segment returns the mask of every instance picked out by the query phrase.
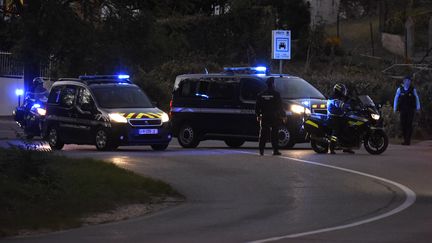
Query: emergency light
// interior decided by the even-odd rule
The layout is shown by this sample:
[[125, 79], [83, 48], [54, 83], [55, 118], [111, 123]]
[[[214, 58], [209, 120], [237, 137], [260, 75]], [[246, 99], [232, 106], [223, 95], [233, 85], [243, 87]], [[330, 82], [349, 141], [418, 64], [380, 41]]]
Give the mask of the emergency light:
[[23, 89], [17, 89], [16, 88], [15, 93], [17, 96], [22, 96], [24, 93]]
[[128, 79], [131, 77], [129, 75], [121, 74], [119, 76], [118, 74], [118, 79]]
[[231, 73], [248, 74], [252, 74], [265, 75], [267, 71], [267, 67], [263, 66], [258, 66], [256, 67], [225, 67], [224, 70], [226, 72]]

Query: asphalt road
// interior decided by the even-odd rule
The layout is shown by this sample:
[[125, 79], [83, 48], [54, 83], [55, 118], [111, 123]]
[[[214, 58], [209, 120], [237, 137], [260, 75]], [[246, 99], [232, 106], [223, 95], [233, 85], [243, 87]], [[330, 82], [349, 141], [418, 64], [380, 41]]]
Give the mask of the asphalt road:
[[[204, 142], [196, 149], [182, 149], [174, 141], [166, 152], [154, 152], [148, 147], [124, 147], [114, 152], [97, 152], [93, 146], [67, 145], [62, 153], [72, 157], [91, 157], [105, 160], [144, 175], [164, 180], [172, 185], [187, 198], [186, 203], [151, 215], [115, 223], [80, 228], [62, 232], [23, 238], [3, 239], [4, 242], [252, 242], [432, 242], [432, 142], [426, 142], [408, 148], [392, 144], [382, 156], [373, 156], [360, 149], [356, 154], [318, 155], [303, 145], [296, 149], [283, 151], [283, 157], [267, 155], [263, 157], [257, 155], [256, 143], [249, 143], [238, 149], [229, 149], [221, 142]], [[4, 131], [9, 129], [0, 124]]]

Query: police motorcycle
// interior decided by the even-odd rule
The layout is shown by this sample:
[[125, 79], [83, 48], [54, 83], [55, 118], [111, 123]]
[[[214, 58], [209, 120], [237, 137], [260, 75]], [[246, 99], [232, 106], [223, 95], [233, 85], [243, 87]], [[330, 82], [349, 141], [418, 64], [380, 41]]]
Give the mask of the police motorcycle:
[[[16, 93], [19, 98], [18, 105], [13, 112], [14, 119], [19, 127], [23, 129], [25, 137], [28, 139], [31, 139], [36, 136], [41, 137], [42, 130], [46, 112], [47, 92], [27, 92], [24, 99], [22, 104], [20, 104], [20, 96], [23, 95], [22, 90], [17, 90]], [[36, 78], [33, 83], [36, 84], [41, 85], [41, 81]]]
[[[350, 98], [348, 102], [350, 108], [348, 108], [344, 116], [345, 124], [342, 130], [341, 135], [338, 139], [335, 149], [340, 150], [360, 149], [362, 143], [368, 153], [376, 155], [383, 153], [387, 149], [388, 143], [388, 137], [383, 128], [383, 120], [379, 110], [379, 106], [376, 106], [370, 97], [366, 95], [360, 95], [354, 98]], [[324, 114], [312, 113], [309, 117], [305, 118], [304, 128], [311, 143], [311, 147], [315, 152], [320, 154], [327, 153], [329, 149], [330, 141], [332, 130], [328, 123], [327, 116]]]

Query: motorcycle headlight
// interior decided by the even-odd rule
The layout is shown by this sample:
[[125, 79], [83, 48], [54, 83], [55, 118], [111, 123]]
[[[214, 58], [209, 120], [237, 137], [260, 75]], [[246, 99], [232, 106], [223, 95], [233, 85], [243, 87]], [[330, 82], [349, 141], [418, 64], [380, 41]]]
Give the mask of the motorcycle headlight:
[[36, 108], [37, 113], [42, 116], [45, 116], [46, 114], [46, 109], [42, 108]]
[[118, 113], [110, 113], [109, 115], [110, 121], [118, 123], [127, 123], [127, 118], [126, 118], [120, 114]]
[[307, 115], [311, 114], [311, 113], [310, 109], [307, 108], [303, 106], [294, 104], [295, 105], [291, 105], [291, 109], [290, 107], [291, 112], [298, 114], [301, 114], [306, 113]]
[[169, 121], [169, 118], [168, 113], [167, 115], [164, 111], [161, 117], [162, 123], [164, 123]]
[[378, 114], [376, 114], [372, 113], [371, 115], [372, 119], [377, 120], [381, 119], [380, 118], [380, 115]]

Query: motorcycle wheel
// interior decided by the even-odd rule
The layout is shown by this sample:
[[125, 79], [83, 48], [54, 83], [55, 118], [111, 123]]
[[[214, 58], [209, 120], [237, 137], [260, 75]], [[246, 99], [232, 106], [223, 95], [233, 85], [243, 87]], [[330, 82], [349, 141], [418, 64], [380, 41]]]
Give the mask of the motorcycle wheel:
[[327, 144], [323, 144], [318, 142], [315, 140], [311, 140], [311, 146], [314, 151], [319, 154], [324, 154], [328, 153], [328, 150], [329, 148]]
[[367, 135], [364, 140], [364, 146], [367, 152], [374, 155], [378, 155], [382, 153], [387, 149], [388, 145], [388, 138], [385, 132], [381, 130], [377, 130]]

